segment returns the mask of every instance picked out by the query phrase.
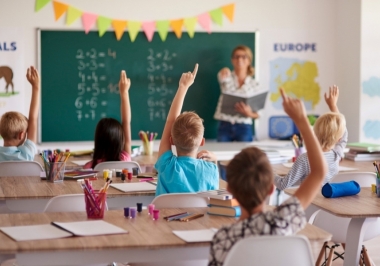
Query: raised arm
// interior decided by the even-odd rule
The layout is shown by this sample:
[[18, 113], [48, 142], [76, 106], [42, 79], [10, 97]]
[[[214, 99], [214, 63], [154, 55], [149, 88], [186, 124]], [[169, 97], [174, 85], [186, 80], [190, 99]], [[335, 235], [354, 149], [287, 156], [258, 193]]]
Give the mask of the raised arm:
[[129, 89], [131, 85], [131, 83], [130, 79], [126, 77], [126, 72], [123, 70], [120, 75], [119, 86], [120, 91], [121, 107], [121, 115], [123, 131], [125, 139], [124, 150], [129, 154], [131, 154], [131, 125], [130, 127], [131, 121], [131, 112], [129, 96]]
[[308, 150], [307, 154], [310, 167], [310, 173], [296, 192], [295, 195], [299, 200], [304, 210], [310, 204], [320, 190], [321, 189], [321, 185], [327, 172], [327, 167], [320, 144], [313, 133], [308, 121], [303, 103], [299, 100], [289, 98], [282, 89], [280, 89], [283, 100], [283, 106], [286, 113], [292, 118], [304, 139], [304, 142]]
[[198, 64], [196, 64], [193, 72], [183, 73], [181, 77], [179, 82], [179, 86], [176, 94], [172, 102], [167, 118], [163, 132], [160, 144], [158, 156], [159, 157], [165, 152], [171, 149], [170, 138], [171, 133], [171, 129], [176, 119], [180, 114], [183, 104], [184, 99], [188, 89], [193, 83], [197, 73], [198, 69]]
[[29, 112], [27, 138], [35, 143], [37, 142], [38, 112], [39, 114], [40, 96], [39, 98], [40, 90], [40, 79], [38, 71], [32, 66], [27, 70], [26, 78], [32, 86], [32, 94]]
[[339, 113], [339, 110], [337, 106], [337, 102], [339, 97], [339, 90], [338, 86], [334, 85], [331, 87], [329, 87], [329, 91], [328, 96], [326, 93], [324, 94], [325, 100], [331, 112], [334, 112]]

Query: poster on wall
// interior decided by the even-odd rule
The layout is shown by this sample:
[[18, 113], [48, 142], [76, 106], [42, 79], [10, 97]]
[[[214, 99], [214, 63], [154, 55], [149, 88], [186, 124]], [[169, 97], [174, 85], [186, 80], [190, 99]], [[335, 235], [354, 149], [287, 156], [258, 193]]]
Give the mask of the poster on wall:
[[25, 105], [25, 91], [26, 69], [24, 65], [24, 60], [23, 47], [24, 43], [23, 38], [23, 31], [19, 28], [8, 28], [0, 27], [0, 116], [9, 111], [17, 111], [27, 115], [27, 109]]
[[314, 117], [322, 114], [329, 110], [324, 100], [324, 93], [328, 91], [329, 86], [334, 85], [334, 55], [333, 44], [325, 40], [331, 40], [329, 32], [317, 33], [280, 29], [282, 30], [262, 30], [260, 48], [260, 85], [270, 89], [266, 100], [265, 109], [260, 111], [260, 118], [255, 125], [256, 127], [256, 138], [259, 140], [271, 138], [275, 138], [286, 139], [294, 133], [298, 132], [294, 124], [287, 116], [283, 110], [282, 103], [282, 99], [279, 90], [281, 86], [289, 96], [302, 100], [305, 106], [307, 113], [312, 121]]

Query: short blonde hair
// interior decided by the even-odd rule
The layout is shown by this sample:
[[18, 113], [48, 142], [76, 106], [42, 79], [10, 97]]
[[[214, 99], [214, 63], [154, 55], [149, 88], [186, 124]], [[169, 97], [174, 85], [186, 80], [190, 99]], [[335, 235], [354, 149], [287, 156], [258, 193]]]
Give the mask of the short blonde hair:
[[249, 76], [253, 76], [254, 74], [254, 67], [251, 65], [253, 61], [253, 54], [251, 49], [247, 46], [243, 45], [238, 45], [240, 46], [235, 47], [232, 53], [231, 57], [233, 57], [235, 54], [235, 52], [240, 50], [244, 52], [245, 52], [246, 56], [247, 55], [249, 60], [251, 64], [248, 66], [247, 73]]
[[192, 151], [198, 148], [202, 140], [204, 132], [203, 120], [194, 112], [184, 112], [176, 118], [176, 119], [171, 130], [171, 134], [173, 142], [177, 149], [181, 151], [188, 152]]
[[28, 119], [22, 114], [18, 112], [5, 112], [1, 118], [0, 125], [0, 133], [4, 140], [10, 140], [17, 139], [18, 134], [27, 130], [28, 126]]
[[229, 190], [239, 203], [250, 215], [253, 209], [263, 203], [273, 187], [273, 174], [271, 165], [265, 153], [261, 150], [255, 147], [250, 147], [244, 149], [234, 157], [226, 167], [226, 175]]
[[346, 121], [344, 115], [340, 113], [330, 112], [319, 117], [316, 121], [314, 125], [314, 132], [323, 150], [324, 149], [331, 149], [339, 140], [343, 135], [345, 131], [346, 125]]

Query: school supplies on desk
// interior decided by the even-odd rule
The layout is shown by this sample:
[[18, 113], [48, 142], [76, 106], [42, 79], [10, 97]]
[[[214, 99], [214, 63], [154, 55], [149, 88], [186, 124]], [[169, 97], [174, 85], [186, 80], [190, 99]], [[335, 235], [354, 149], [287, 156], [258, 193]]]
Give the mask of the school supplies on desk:
[[225, 189], [221, 189], [219, 190], [213, 190], [201, 192], [198, 192], [197, 195], [203, 197], [207, 197], [212, 198], [224, 200], [231, 199], [234, 197]]
[[70, 152], [57, 152], [56, 150], [53, 152], [49, 150], [44, 150], [40, 155], [44, 163], [45, 173], [46, 171], [46, 177], [47, 181], [52, 182], [62, 182], [64, 178], [64, 174], [65, 166], [66, 162], [70, 156]]
[[92, 155], [92, 153], [95, 151], [91, 150], [80, 150], [78, 151], [71, 151], [71, 155], [77, 157], [81, 156]]
[[209, 205], [207, 214], [226, 216], [233, 217], [240, 217], [241, 213], [241, 210], [240, 206], [228, 207], [212, 205]]
[[347, 181], [349, 182], [335, 183], [327, 183], [322, 187], [322, 191], [321, 192], [324, 197], [329, 198], [334, 198], [346, 196], [350, 196], [358, 194], [360, 191], [360, 185], [355, 181]]
[[109, 186], [112, 182], [112, 180], [108, 179], [100, 190], [94, 190], [91, 183], [89, 179], [85, 179], [83, 183], [81, 185], [83, 189], [85, 196], [85, 201], [87, 217], [90, 219], [102, 219], [104, 216], [104, 212], [106, 208], [106, 199], [107, 195], [106, 193], [109, 187]]
[[139, 192], [150, 191], [154, 191], [156, 190], [156, 186], [155, 185], [148, 182], [140, 182], [136, 183], [123, 183], [111, 184], [110, 186], [123, 192]]
[[379, 144], [375, 144], [367, 143], [355, 142], [357, 143], [348, 143], [346, 147], [352, 150], [358, 151], [375, 152], [380, 152], [380, 146]]
[[146, 131], [148, 132], [143, 131], [140, 131], [139, 134], [140, 139], [142, 140], [143, 146], [144, 155], [152, 155], [153, 153], [154, 141], [157, 137], [158, 135], [157, 133]]
[[232, 207], [239, 206], [239, 204], [237, 200], [235, 199], [219, 200], [221, 199], [210, 198], [209, 203], [210, 205], [214, 205], [226, 207]]
[[67, 180], [74, 180], [83, 178], [88, 177], [96, 177], [96, 173], [97, 175], [98, 171], [83, 171], [79, 170], [77, 171], [73, 171], [65, 172], [64, 175], [64, 179]]
[[191, 242], [189, 243], [196, 242], [211, 242], [217, 230], [216, 228], [209, 228], [211, 229], [191, 230], [183, 230], [185, 231], [174, 230], [172, 231], [176, 236], [180, 238], [186, 242]]

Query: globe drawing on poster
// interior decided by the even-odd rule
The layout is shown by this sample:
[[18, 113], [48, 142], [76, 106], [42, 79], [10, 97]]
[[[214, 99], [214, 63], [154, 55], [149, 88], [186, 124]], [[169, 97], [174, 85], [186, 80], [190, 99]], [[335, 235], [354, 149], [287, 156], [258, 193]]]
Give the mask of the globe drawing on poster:
[[311, 61], [303, 60], [292, 58], [284, 58], [280, 57], [270, 62], [270, 100], [275, 109], [283, 109], [281, 97], [279, 90], [281, 86], [289, 96], [297, 98], [303, 101], [307, 110], [313, 110], [320, 101], [320, 94], [321, 92], [320, 85], [315, 81], [318, 76], [318, 68], [316, 63]]
[[[363, 94], [365, 94], [371, 97], [372, 98], [376, 97], [380, 97], [380, 77], [373, 76], [368, 79], [362, 82]], [[380, 139], [380, 121], [378, 120], [366, 120], [364, 126], [363, 125], [363, 130], [365, 134], [365, 137], [370, 138], [377, 140]]]

